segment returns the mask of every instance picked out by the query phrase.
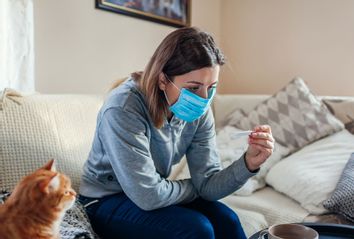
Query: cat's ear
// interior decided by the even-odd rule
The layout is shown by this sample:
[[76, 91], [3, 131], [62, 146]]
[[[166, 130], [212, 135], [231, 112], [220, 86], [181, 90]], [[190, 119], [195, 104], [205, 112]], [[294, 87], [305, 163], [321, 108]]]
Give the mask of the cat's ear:
[[49, 194], [50, 192], [57, 191], [59, 189], [60, 185], [60, 180], [58, 172], [57, 174], [56, 172], [53, 176], [40, 182], [39, 186], [41, 191], [46, 194]]
[[55, 172], [57, 172], [55, 165], [55, 161], [56, 160], [52, 159], [49, 161], [42, 167], [43, 169]]

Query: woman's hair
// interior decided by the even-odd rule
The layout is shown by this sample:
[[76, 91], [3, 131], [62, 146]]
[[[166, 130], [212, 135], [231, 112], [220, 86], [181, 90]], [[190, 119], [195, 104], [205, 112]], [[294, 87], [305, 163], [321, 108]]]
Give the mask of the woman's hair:
[[174, 81], [174, 76], [182, 75], [186, 73], [206, 67], [212, 67], [216, 65], [223, 65], [225, 62], [224, 56], [220, 50], [216, 45], [211, 35], [194, 27], [185, 27], [174, 31], [167, 36], [160, 44], [151, 58], [143, 72], [136, 72], [131, 75], [139, 83], [139, 87], [146, 99], [149, 112], [156, 128], [160, 128], [163, 126], [163, 122], [168, 112], [168, 104], [165, 98], [164, 92], [159, 87], [159, 81], [160, 73], [163, 73], [168, 76], [170, 80]]

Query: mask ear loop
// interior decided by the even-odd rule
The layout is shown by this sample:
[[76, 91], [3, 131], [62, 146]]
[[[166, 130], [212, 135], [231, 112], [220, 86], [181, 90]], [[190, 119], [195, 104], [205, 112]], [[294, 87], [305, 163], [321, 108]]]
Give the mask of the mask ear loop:
[[166, 93], [164, 89], [163, 93], [164, 91], [165, 98], [169, 106], [171, 106], [171, 103], [169, 101]]
[[171, 81], [169, 77], [164, 73], [165, 78], [171, 83], [172, 83], [173, 86], [180, 91], [182, 91], [173, 83], [175, 82]]
[[[168, 74], [163, 73], [166, 79], [171, 83], [172, 83], [172, 85], [180, 91], [181, 91], [169, 78], [167, 75]], [[165, 90], [163, 90], [166, 100], [169, 105], [170, 107], [171, 105], [171, 104], [168, 98]]]
[[[169, 106], [171, 106], [171, 104], [169, 100], [165, 90], [163, 90], [165, 97], [166, 100]], [[170, 83], [171, 82], [168, 76], [164, 73], [163, 72], [165, 79], [166, 77], [166, 81], [167, 79]]]

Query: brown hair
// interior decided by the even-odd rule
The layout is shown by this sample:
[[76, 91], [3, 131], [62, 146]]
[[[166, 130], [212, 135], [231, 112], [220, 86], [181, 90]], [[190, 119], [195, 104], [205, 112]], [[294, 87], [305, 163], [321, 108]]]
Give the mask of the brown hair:
[[143, 94], [145, 95], [149, 112], [156, 128], [161, 128], [163, 125], [163, 121], [168, 112], [168, 105], [163, 92], [159, 87], [159, 78], [161, 73], [165, 74], [173, 81], [175, 76], [183, 74], [206, 67], [211, 67], [217, 65], [223, 65], [225, 62], [224, 56], [220, 50], [216, 45], [214, 40], [211, 35], [194, 27], [185, 27], [174, 31], [167, 36], [160, 44], [148, 63], [143, 72], [136, 72], [132, 73], [132, 77], [139, 83], [139, 87]]

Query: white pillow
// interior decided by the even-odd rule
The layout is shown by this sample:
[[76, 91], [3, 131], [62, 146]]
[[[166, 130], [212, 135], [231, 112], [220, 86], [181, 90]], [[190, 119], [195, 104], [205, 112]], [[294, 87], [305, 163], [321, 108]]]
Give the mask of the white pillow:
[[303, 148], [299, 151], [294, 153], [271, 168], [266, 177], [266, 182], [276, 190], [285, 194], [298, 202], [311, 213], [316, 214], [320, 214], [327, 211], [322, 204], [331, 194], [334, 190], [342, 172], [352, 152], [354, 152], [354, 135], [350, 134], [347, 130], [343, 130], [332, 135], [315, 142]]
[[[225, 168], [232, 164], [236, 160], [238, 160], [247, 149], [248, 145], [247, 140], [248, 136], [237, 137], [233, 137], [234, 134], [242, 131], [244, 131], [232, 126], [226, 126], [218, 132], [216, 137], [217, 147], [223, 168]], [[258, 174], [252, 177], [238, 190], [233, 194], [240, 195], [249, 195], [258, 189], [265, 187], [265, 177], [269, 169], [275, 164], [282, 158], [289, 153], [289, 149], [286, 148], [276, 143], [275, 149], [273, 153], [262, 166]], [[187, 163], [185, 164], [181, 172], [176, 179], [189, 178], [190, 176]]]

